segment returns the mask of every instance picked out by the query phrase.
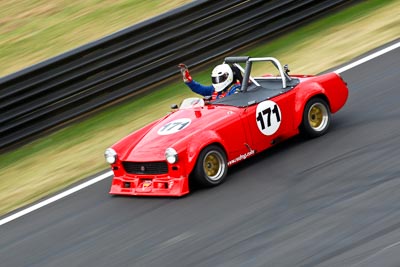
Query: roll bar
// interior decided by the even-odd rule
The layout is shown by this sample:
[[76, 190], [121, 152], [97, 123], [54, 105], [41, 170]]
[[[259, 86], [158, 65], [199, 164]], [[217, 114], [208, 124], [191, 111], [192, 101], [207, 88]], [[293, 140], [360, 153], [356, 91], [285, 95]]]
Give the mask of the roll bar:
[[243, 68], [238, 64], [236, 63], [246, 63], [246, 68], [245, 66], [243, 81], [241, 89], [244, 92], [248, 91], [247, 90], [249, 78], [254, 84], [258, 85], [258, 84], [250, 75], [252, 64], [252, 62], [261, 62], [263, 61], [268, 62], [268, 61], [272, 63], [278, 70], [280, 74], [282, 81], [282, 87], [286, 89], [287, 81], [291, 81], [291, 79], [289, 75], [284, 71], [282, 66], [280, 62], [276, 58], [270, 57], [258, 57], [252, 58], [248, 56], [236, 56], [234, 57], [226, 57], [224, 61], [226, 63], [233, 64], [240, 68], [243, 72]]

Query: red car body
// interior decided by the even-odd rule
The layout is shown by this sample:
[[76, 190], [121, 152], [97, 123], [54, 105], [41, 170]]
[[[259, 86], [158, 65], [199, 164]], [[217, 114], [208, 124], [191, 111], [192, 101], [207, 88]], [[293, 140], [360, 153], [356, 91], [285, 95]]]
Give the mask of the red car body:
[[[324, 128], [311, 127], [311, 137], [322, 135], [328, 128], [331, 114], [341, 109], [347, 100], [348, 92], [346, 84], [337, 73], [329, 73], [317, 76], [303, 75], [288, 76], [288, 71], [284, 71], [279, 62], [272, 58], [261, 58], [237, 57], [224, 59], [230, 63], [238, 62], [247, 64], [244, 79], [252, 81], [243, 85], [240, 93], [209, 103], [197, 98], [188, 99], [184, 105], [162, 118], [129, 135], [111, 147], [114, 159], [111, 167], [114, 173], [110, 194], [158, 196], [181, 196], [189, 193], [189, 182], [193, 175], [200, 175], [213, 165], [221, 176], [221, 181], [213, 181], [213, 172], [206, 176], [211, 183], [206, 182], [207, 187], [219, 184], [226, 174], [226, 169], [235, 164], [271, 147], [277, 143], [294, 136], [313, 123], [313, 118], [320, 122], [327, 118]], [[250, 76], [251, 61], [272, 61], [281, 72], [278, 77], [268, 76], [254, 78]], [[173, 148], [177, 161], [173, 163], [166, 162], [166, 148]], [[318, 103], [326, 103], [328, 114], [324, 112], [324, 117], [317, 114], [324, 110], [323, 105], [318, 106]], [[206, 148], [217, 154], [202, 153]], [[214, 160], [217, 155], [217, 163], [213, 164]], [[318, 107], [323, 108], [318, 112]]]

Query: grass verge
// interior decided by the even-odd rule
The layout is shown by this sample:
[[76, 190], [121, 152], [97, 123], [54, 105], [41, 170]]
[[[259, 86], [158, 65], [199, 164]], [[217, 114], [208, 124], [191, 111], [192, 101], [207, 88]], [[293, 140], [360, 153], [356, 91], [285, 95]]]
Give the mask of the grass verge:
[[[62, 130], [45, 138], [36, 141], [19, 149], [0, 156], [0, 215], [45, 196], [81, 179], [90, 174], [106, 169], [108, 165], [104, 162], [103, 155], [104, 149], [129, 133], [168, 112], [170, 104], [179, 102], [186, 97], [194, 95], [183, 85], [177, 72], [176, 82], [118, 107], [111, 107], [92, 118]], [[371, 0], [357, 5], [308, 25], [296, 31], [248, 51], [242, 51], [241, 55], [260, 56], [275, 56], [283, 63], [289, 63], [293, 73], [313, 74], [335, 66], [370, 50], [389, 41], [399, 38], [400, 34], [400, 17], [400, 3], [394, 0], [390, 1]], [[208, 84], [211, 67], [203, 71], [192, 70], [192, 74], [196, 80]]]
[[0, 5], [0, 60], [1, 64], [0, 77], [11, 73], [49, 58], [117, 31], [148, 18], [175, 8], [191, 1], [187, 0], [153, 0], [149, 1], [137, 0], [84, 0], [78, 1], [50, 0], [1, 0]]

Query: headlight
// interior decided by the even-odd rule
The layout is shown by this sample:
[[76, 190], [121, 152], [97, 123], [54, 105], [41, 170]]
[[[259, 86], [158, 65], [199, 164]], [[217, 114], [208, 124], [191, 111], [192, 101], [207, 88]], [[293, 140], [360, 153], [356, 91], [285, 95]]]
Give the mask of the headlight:
[[115, 163], [117, 158], [117, 154], [114, 149], [110, 148], [109, 148], [107, 149], [106, 149], [104, 153], [105, 159], [109, 164], [111, 164]]
[[178, 160], [178, 154], [175, 149], [171, 148], [167, 148], [165, 152], [165, 156], [168, 163], [173, 164], [177, 162]]

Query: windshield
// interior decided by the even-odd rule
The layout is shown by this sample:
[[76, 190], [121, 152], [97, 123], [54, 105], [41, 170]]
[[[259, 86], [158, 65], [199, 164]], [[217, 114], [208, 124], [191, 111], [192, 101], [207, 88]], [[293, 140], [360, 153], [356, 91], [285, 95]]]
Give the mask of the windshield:
[[183, 100], [180, 106], [180, 109], [184, 109], [196, 107], [204, 107], [205, 103], [203, 99], [194, 97], [192, 98], [187, 98]]

